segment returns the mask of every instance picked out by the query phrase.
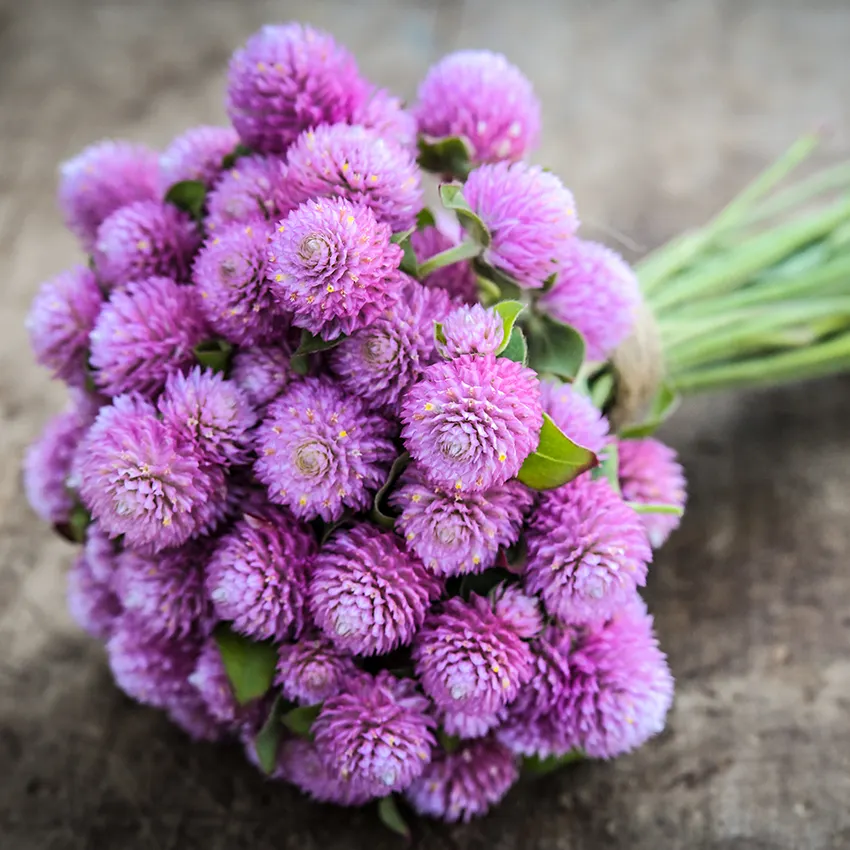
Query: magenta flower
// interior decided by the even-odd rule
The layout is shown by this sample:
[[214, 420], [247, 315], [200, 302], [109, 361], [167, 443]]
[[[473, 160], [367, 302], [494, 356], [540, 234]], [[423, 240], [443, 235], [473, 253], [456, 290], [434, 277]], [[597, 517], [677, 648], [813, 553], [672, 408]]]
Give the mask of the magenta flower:
[[230, 370], [230, 378], [242, 391], [249, 402], [258, 412], [262, 412], [268, 404], [284, 392], [295, 377], [290, 367], [291, 351], [289, 345], [282, 345], [242, 348], [233, 357]]
[[[468, 304], [477, 303], [478, 298], [476, 278], [469, 262], [463, 261], [443, 267], [426, 276], [421, 282], [428, 288], [446, 291], [453, 299], [458, 299]], [[410, 242], [419, 263], [423, 264], [426, 260], [455, 246], [457, 242], [449, 237], [436, 227], [428, 226], [411, 234]]]
[[100, 639], [107, 639], [112, 632], [115, 622], [122, 612], [122, 607], [110, 584], [99, 579], [90, 565], [87, 555], [84, 551], [78, 556], [67, 574], [67, 600], [69, 612], [78, 625], [91, 636]]
[[502, 317], [493, 308], [486, 308], [479, 304], [457, 307], [442, 320], [442, 332], [443, 342], [437, 341], [437, 348], [442, 357], [451, 359], [467, 354], [495, 355], [504, 341], [504, 327]]
[[278, 767], [275, 775], [293, 784], [314, 800], [344, 806], [361, 806], [373, 799], [374, 795], [357, 783], [341, 777], [335, 769], [328, 766], [322, 758], [315, 744], [305, 739], [293, 738], [283, 742], [279, 755]]
[[233, 728], [243, 720], [246, 712], [237, 702], [221, 658], [221, 654], [217, 643], [213, 637], [208, 637], [201, 646], [194, 668], [187, 680], [204, 704], [209, 715], [219, 724]]
[[202, 125], [191, 128], [174, 139], [159, 157], [159, 183], [160, 191], [164, 196], [174, 184], [184, 181], [200, 181], [209, 189], [214, 185], [222, 171], [222, 162], [235, 148], [239, 141], [238, 135], [231, 127], [211, 126]]
[[170, 721], [183, 731], [194, 741], [220, 741], [225, 735], [227, 730], [211, 715], [202, 699], [193, 694], [179, 695], [166, 707], [167, 715]]
[[601, 452], [610, 440], [608, 422], [592, 401], [575, 390], [572, 385], [544, 379], [541, 383], [541, 397], [543, 409], [560, 429], [574, 442], [596, 453]]
[[118, 567], [118, 560], [119, 550], [115, 541], [111, 540], [99, 527], [96, 523], [91, 523], [86, 530], [86, 539], [83, 552], [90, 572], [96, 582], [112, 587]]
[[275, 681], [286, 699], [305, 705], [315, 705], [339, 693], [349, 677], [357, 674], [358, 670], [351, 658], [343, 654], [323, 637], [303, 635], [296, 643], [284, 644], [278, 648], [279, 656]]
[[415, 154], [417, 141], [417, 123], [412, 113], [405, 109], [400, 99], [383, 89], [374, 89], [369, 98], [355, 111], [351, 123], [360, 125], [372, 131], [386, 141], [391, 142]]

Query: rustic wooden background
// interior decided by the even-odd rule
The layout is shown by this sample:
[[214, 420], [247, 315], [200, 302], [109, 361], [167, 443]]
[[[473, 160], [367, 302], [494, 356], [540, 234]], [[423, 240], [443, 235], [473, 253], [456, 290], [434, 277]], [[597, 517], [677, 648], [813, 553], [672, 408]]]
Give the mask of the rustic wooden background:
[[[153, 712], [130, 704], [111, 687], [100, 648], [76, 632], [64, 610], [62, 575], [72, 553], [37, 521], [25, 505], [19, 477], [19, 455], [63, 395], [31, 362], [21, 321], [38, 282], [76, 259], [72, 239], [62, 231], [52, 200], [56, 163], [103, 135], [127, 136], [159, 145], [190, 123], [220, 120], [223, 71], [230, 51], [263, 22], [299, 17], [329, 28], [356, 50], [372, 78], [410, 95], [428, 64], [453, 47], [481, 45], [503, 50], [531, 76], [545, 104], [545, 142], [538, 158], [561, 172], [576, 194], [590, 233], [622, 233], [646, 248], [703, 219], [798, 134], [824, 122], [832, 131], [822, 158], [850, 155], [850, 4], [823, 0], [519, 0], [384, 0], [264, 0], [0, 0], [0, 435], [0, 845], [6, 850], [105, 848], [175, 850], [394, 848], [372, 813], [350, 813], [308, 804], [293, 791], [264, 783], [235, 751], [189, 743]], [[645, 848], [850, 848], [850, 443], [847, 432], [850, 381], [840, 379], [794, 388], [688, 402], [667, 433], [690, 470], [691, 505], [684, 527], [658, 559], [647, 594], [679, 685], [668, 731], [637, 754], [612, 764], [585, 764], [549, 781], [517, 788], [491, 818], [464, 827], [416, 823], [416, 846], [427, 850]]]

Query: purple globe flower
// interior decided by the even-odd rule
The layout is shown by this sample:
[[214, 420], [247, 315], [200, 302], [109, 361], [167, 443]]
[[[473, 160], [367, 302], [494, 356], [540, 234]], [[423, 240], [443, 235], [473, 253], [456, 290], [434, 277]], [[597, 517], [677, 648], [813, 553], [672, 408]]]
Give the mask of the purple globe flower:
[[180, 281], [188, 280], [192, 257], [200, 242], [200, 235], [196, 224], [188, 215], [173, 205], [155, 201], [141, 201], [119, 209], [109, 216], [99, 227], [93, 256], [95, 267], [100, 282], [111, 288], [152, 277], [170, 277]]
[[555, 175], [524, 163], [500, 164], [480, 166], [471, 172], [463, 190], [465, 199], [489, 229], [493, 239], [482, 255], [485, 262], [512, 277], [522, 289], [540, 289], [550, 276], [560, 271], [564, 266], [567, 247], [579, 225], [572, 195]]
[[[624, 500], [640, 503], [672, 505], [684, 509], [687, 497], [684, 471], [674, 450], [653, 438], [619, 441], [619, 481]], [[660, 514], [641, 514], [640, 518], [653, 548], [660, 548], [680, 523], [681, 516]]]
[[596, 453], [601, 452], [610, 440], [608, 422], [592, 401], [575, 390], [571, 385], [545, 379], [541, 384], [541, 397], [543, 409], [560, 429], [574, 442]]
[[245, 716], [245, 709], [238, 704], [222, 661], [220, 651], [214, 638], [208, 637], [202, 645], [194, 668], [187, 680], [204, 704], [209, 715], [221, 725], [232, 728], [240, 724]]
[[433, 483], [458, 492], [484, 491], [515, 477], [527, 456], [537, 448], [542, 421], [539, 382], [533, 371], [511, 360], [487, 356], [465, 355], [452, 361], [435, 363], [425, 371], [423, 379], [408, 392], [402, 404], [401, 415], [404, 426], [402, 433], [407, 449]]
[[168, 719], [195, 741], [218, 741], [225, 737], [226, 729], [210, 713], [205, 704], [197, 695], [186, 695], [177, 696], [166, 708]]
[[503, 584], [496, 587], [490, 594], [493, 611], [502, 622], [510, 626], [513, 631], [522, 638], [527, 639], [537, 636], [543, 627], [543, 620], [538, 600], [534, 597], [528, 595], [517, 585]]
[[228, 115], [244, 143], [255, 151], [282, 154], [302, 131], [320, 124], [350, 120], [368, 95], [368, 84], [361, 79], [354, 58], [327, 33], [298, 23], [264, 26], [247, 41], [245, 47], [235, 52], [230, 63], [226, 103]]
[[532, 515], [527, 530], [528, 554], [525, 576], [525, 587], [531, 594], [539, 594], [549, 614], [564, 623], [585, 623], [605, 619], [635, 595], [636, 587], [644, 585], [652, 553], [639, 517], [619, 496], [604, 479], [594, 480], [588, 475], [582, 475], [558, 489], [544, 494], [537, 509]]
[[69, 612], [80, 627], [90, 635], [98, 639], [105, 639], [109, 637], [116, 621], [122, 612], [122, 607], [110, 584], [99, 580], [91, 566], [85, 552], [77, 557], [67, 575], [67, 600]]
[[387, 225], [377, 222], [371, 211], [340, 199], [307, 202], [291, 213], [279, 226], [272, 240], [268, 271], [272, 292], [281, 310], [291, 311], [293, 324], [331, 341], [371, 323], [398, 298], [404, 277], [397, 271], [402, 255], [402, 248], [390, 242], [391, 231]]
[[529, 490], [517, 481], [509, 481], [483, 492], [462, 494], [430, 484], [419, 466], [415, 464], [408, 468], [390, 497], [390, 505], [401, 512], [396, 521], [396, 530], [404, 537], [407, 549], [418, 557], [433, 572], [445, 576], [482, 572], [494, 564], [500, 547], [507, 547], [515, 543], [519, 537], [524, 517], [532, 506], [533, 498]]
[[346, 507], [356, 511], [371, 505], [372, 494], [384, 483], [390, 466], [397, 453], [392, 441], [394, 426], [381, 415], [366, 410], [363, 404], [326, 378], [309, 378], [290, 386], [286, 392], [269, 405], [265, 419], [257, 430], [255, 443], [258, 457], [254, 467], [257, 478], [269, 487], [269, 500], [287, 506], [302, 519], [320, 517], [328, 523], [340, 519]]
[[384, 222], [394, 231], [403, 231], [413, 226], [423, 198], [419, 172], [411, 152], [363, 127], [343, 124], [326, 124], [301, 135], [289, 150], [287, 160], [293, 196], [299, 202], [321, 197], [340, 197], [371, 209], [379, 221]]
[[430, 759], [435, 742], [432, 732], [435, 722], [428, 712], [428, 700], [417, 693], [412, 680], [397, 680], [385, 671], [374, 677], [364, 674], [351, 680], [346, 691], [325, 701], [312, 729], [318, 754], [334, 777], [350, 784], [353, 793], [382, 797], [406, 788], [420, 775]]
[[337, 531], [323, 547], [313, 563], [310, 581], [310, 604], [313, 620], [335, 646], [345, 652], [358, 655], [384, 654], [409, 643], [425, 618], [430, 601], [440, 593], [441, 585], [417, 560], [403, 551], [396, 536], [365, 523], [360, 523], [349, 529]]
[[351, 123], [360, 125], [374, 132], [387, 142], [391, 142], [402, 148], [415, 153], [417, 144], [417, 124], [413, 114], [404, 108], [401, 100], [384, 89], [374, 89], [370, 97], [355, 111]]
[[252, 437], [249, 431], [256, 423], [256, 415], [236, 383], [224, 379], [221, 374], [195, 367], [188, 375], [174, 373], [167, 379], [165, 389], [157, 404], [164, 423], [177, 435], [209, 463], [227, 466], [248, 463]]
[[209, 126], [198, 126], [192, 128], [175, 138], [159, 156], [159, 190], [164, 196], [174, 184], [184, 181], [198, 181], [203, 183], [208, 189], [212, 187], [222, 172], [222, 160], [234, 150], [239, 141], [238, 135], [231, 127]]
[[421, 133], [431, 137], [463, 136], [471, 143], [473, 162], [479, 163], [521, 159], [538, 145], [541, 121], [541, 107], [529, 80], [502, 55], [483, 50], [462, 50], [446, 56], [429, 70], [418, 91], [418, 102], [414, 111]]
[[109, 407], [103, 408], [81, 444], [79, 457], [80, 495], [103, 531], [112, 537], [123, 535], [129, 546], [155, 552], [181, 545], [190, 538], [212, 529], [222, 516], [225, 507], [226, 483], [220, 467], [206, 465], [194, 452], [181, 445], [173, 431], [156, 417], [155, 407], [137, 396], [118, 396]]
[[[478, 298], [476, 277], [469, 262], [464, 261], [445, 266], [426, 276], [421, 282], [428, 288], [445, 291], [453, 298], [468, 304], [477, 303]], [[414, 232], [410, 238], [410, 242], [419, 263], [423, 264], [428, 259], [457, 245], [457, 240], [453, 240], [436, 227], [430, 226]]]
[[285, 391], [290, 383], [295, 377], [290, 365], [291, 353], [290, 346], [283, 345], [245, 348], [239, 349], [231, 362], [230, 379], [240, 388], [250, 404], [259, 412], [263, 411], [267, 405]]
[[281, 692], [286, 699], [305, 705], [315, 705], [339, 693], [350, 676], [356, 675], [358, 671], [352, 659], [338, 651], [332, 643], [320, 636], [303, 636], [295, 643], [281, 645], [278, 649], [279, 655], [275, 684], [281, 688]]
[[80, 239], [86, 251], [91, 251], [94, 246], [98, 229], [102, 222], [116, 210], [139, 201], [152, 201], [158, 199], [158, 164], [156, 152], [144, 146], [128, 142], [107, 140], [94, 144], [61, 166], [58, 199], [66, 225]]
[[406, 792], [406, 798], [418, 813], [450, 822], [467, 822], [473, 818], [486, 814], [489, 809], [501, 801], [520, 776], [516, 758], [507, 748], [491, 737], [478, 740], [461, 742], [453, 752], [438, 751], [421, 776], [410, 785]]
[[589, 360], [602, 362], [627, 337], [633, 326], [636, 312], [641, 300], [639, 284], [636, 275], [620, 255], [601, 244], [574, 238], [566, 244], [562, 265], [552, 287], [539, 300], [539, 309], [559, 321], [571, 325], [582, 334], [586, 343], [586, 353]]
[[111, 540], [100, 528], [95, 522], [89, 524], [86, 531], [86, 539], [83, 552], [87, 563], [88, 569], [95, 581], [102, 585], [112, 586], [117, 572], [119, 551], [115, 541]]
[[373, 799], [374, 795], [357, 783], [341, 778], [336, 771], [324, 763], [314, 742], [303, 739], [294, 738], [284, 741], [279, 754], [278, 767], [275, 775], [289, 781], [314, 800], [344, 806], [361, 806]]
[[204, 339], [208, 332], [201, 312], [198, 293], [193, 287], [181, 286], [167, 278], [153, 278], [131, 284], [124, 290], [114, 292], [100, 314], [91, 334], [91, 363], [95, 370], [94, 381], [103, 391], [112, 396], [135, 391], [152, 397], [161, 390], [169, 374], [187, 369], [196, 363], [193, 348]]
[[53, 376], [77, 387], [85, 385], [88, 355], [89, 335], [104, 302], [103, 296], [93, 272], [82, 266], [77, 266], [44, 283], [35, 298], [26, 319], [26, 326], [37, 362], [51, 371]]
[[504, 341], [504, 327], [502, 318], [493, 308], [486, 308], [479, 304], [462, 306], [449, 313], [442, 322], [442, 341], [437, 341], [437, 348], [442, 357], [451, 359], [467, 354], [495, 355]]
[[233, 630], [257, 640], [273, 639], [279, 641], [298, 636], [304, 628], [306, 612], [307, 567], [315, 552], [315, 541], [309, 530], [284, 510], [270, 507], [261, 513], [247, 514], [226, 534], [221, 538], [207, 567], [206, 584], [207, 592], [219, 617], [232, 623]]

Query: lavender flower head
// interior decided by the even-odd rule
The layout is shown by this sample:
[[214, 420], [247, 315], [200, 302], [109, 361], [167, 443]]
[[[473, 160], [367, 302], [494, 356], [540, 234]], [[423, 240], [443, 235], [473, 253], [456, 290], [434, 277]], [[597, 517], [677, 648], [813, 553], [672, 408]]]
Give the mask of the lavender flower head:
[[272, 639], [280, 641], [299, 636], [305, 625], [307, 578], [307, 565], [315, 552], [315, 543], [311, 532], [287, 512], [276, 508], [268, 508], [260, 514], [247, 514], [226, 534], [221, 538], [207, 567], [206, 588], [219, 618], [229, 621], [236, 632], [258, 640]]
[[407, 549], [421, 560], [428, 569], [439, 575], [448, 576], [482, 572], [494, 564], [500, 547], [508, 547], [517, 541], [525, 515], [531, 507], [534, 498], [525, 486], [514, 480], [492, 487], [484, 492], [462, 494], [430, 484], [421, 468], [415, 464], [408, 468], [390, 497], [390, 505], [400, 512], [396, 522], [396, 529], [404, 538]]
[[353, 791], [376, 797], [382, 797], [405, 788], [419, 776], [429, 761], [435, 742], [432, 732], [435, 722], [428, 712], [428, 701], [416, 692], [414, 683], [410, 680], [396, 680], [389, 673], [383, 672], [374, 677], [364, 674], [352, 679], [344, 692], [326, 701], [312, 727], [317, 751], [331, 773], [351, 785]]
[[539, 594], [549, 614], [564, 623], [581, 624], [605, 619], [635, 595], [636, 587], [644, 585], [652, 553], [638, 515], [628, 506], [604, 479], [594, 480], [586, 473], [558, 489], [544, 494], [537, 509], [532, 516], [527, 529], [528, 555], [524, 583], [528, 592]]
[[305, 739], [293, 738], [283, 742], [280, 750], [276, 775], [295, 785], [314, 800], [344, 806], [361, 806], [373, 799], [374, 795], [357, 783], [341, 778], [336, 771], [328, 766], [321, 757], [315, 744]]
[[283, 153], [302, 131], [320, 124], [350, 120], [367, 97], [369, 87], [361, 78], [354, 58], [327, 33], [298, 23], [265, 26], [249, 38], [244, 48], [236, 51], [231, 60], [228, 80], [226, 108], [229, 116], [243, 142], [252, 149], [266, 153]]
[[201, 312], [198, 293], [193, 287], [181, 286], [167, 278], [151, 278], [131, 285], [123, 290], [114, 292], [100, 313], [91, 334], [91, 364], [94, 369], [94, 382], [106, 393], [113, 396], [135, 391], [152, 397], [162, 389], [169, 374], [186, 369], [195, 364], [194, 347], [207, 336], [207, 328]]
[[442, 340], [438, 339], [437, 348], [442, 357], [450, 359], [467, 354], [495, 355], [504, 340], [504, 325], [501, 317], [493, 308], [486, 308], [479, 304], [460, 307], [449, 313], [442, 322]]
[[596, 453], [601, 452], [610, 440], [608, 422], [592, 401], [575, 390], [572, 385], [544, 379], [541, 383], [541, 397], [543, 409], [560, 429], [574, 442]]
[[[475, 275], [470, 264], [466, 262], [458, 262], [441, 268], [428, 275], [422, 280], [422, 284], [428, 288], [446, 291], [453, 299], [458, 299], [468, 304], [478, 303], [477, 287]], [[457, 240], [452, 239], [435, 226], [428, 226], [413, 233], [410, 238], [410, 243], [420, 264], [434, 256], [456, 246]]]
[[122, 612], [122, 606], [109, 583], [99, 580], [91, 566], [85, 552], [78, 555], [67, 575], [67, 604], [72, 617], [83, 630], [93, 637], [103, 640], [109, 637], [116, 621]]
[[194, 741], [218, 741], [225, 737], [227, 729], [212, 716], [202, 699], [194, 694], [181, 694], [166, 706], [167, 715], [170, 721], [183, 731]]
[[483, 165], [471, 172], [463, 190], [465, 199], [489, 229], [493, 239], [482, 255], [485, 262], [512, 277], [520, 287], [527, 289], [541, 288], [549, 277], [563, 269], [565, 251], [579, 224], [572, 195], [555, 175], [523, 163]]
[[144, 146], [127, 142], [106, 140], [92, 145], [61, 166], [58, 199], [66, 225], [80, 239], [86, 251], [91, 251], [95, 244], [98, 228], [104, 220], [117, 210], [139, 201], [152, 201], [158, 199], [158, 164], [156, 152]]
[[229, 378], [240, 388], [251, 406], [260, 411], [287, 389], [288, 385], [295, 377], [290, 365], [291, 351], [288, 345], [283, 345], [240, 348], [232, 359]]
[[245, 711], [237, 702], [223, 663], [217, 641], [212, 637], [208, 637], [202, 645], [193, 670], [187, 680], [204, 704], [208, 712], [218, 723], [230, 727], [236, 726], [244, 717]]
[[174, 184], [184, 181], [198, 181], [204, 184], [208, 189], [212, 187], [220, 175], [224, 158], [233, 151], [239, 141], [237, 133], [230, 127], [201, 125], [191, 128], [174, 139], [159, 157], [159, 186], [161, 195], [165, 195]]
[[358, 655], [384, 654], [409, 643], [424, 619], [431, 599], [439, 594], [441, 585], [417, 560], [402, 550], [396, 536], [365, 523], [361, 523], [350, 529], [337, 531], [323, 547], [313, 563], [310, 581], [310, 606], [314, 621], [330, 641], [342, 651]]
[[26, 320], [26, 326], [37, 363], [51, 370], [53, 376], [77, 387], [85, 385], [89, 340], [89, 335], [104, 302], [103, 295], [91, 270], [82, 266], [77, 266], [53, 278], [42, 285], [32, 304]]
[[358, 670], [351, 657], [344, 655], [323, 637], [305, 635], [295, 643], [283, 644], [278, 648], [279, 656], [275, 681], [285, 698], [303, 705], [315, 705], [339, 693], [349, 677], [357, 674]]
[[356, 511], [366, 508], [371, 502], [372, 495], [383, 483], [397, 452], [391, 439], [395, 427], [381, 415], [366, 410], [363, 404], [326, 378], [309, 378], [290, 386], [286, 392], [269, 405], [265, 419], [256, 432], [255, 443], [258, 456], [254, 468], [257, 478], [269, 487], [269, 500], [288, 506], [296, 516], [306, 519], [320, 517], [328, 523], [339, 519], [346, 507]]
[[419, 88], [415, 113], [421, 133], [431, 137], [462, 136], [472, 145], [472, 161], [478, 163], [521, 159], [538, 145], [541, 121], [541, 107], [529, 80], [502, 55], [483, 50], [463, 50], [448, 55], [431, 67]]
[[419, 172], [411, 153], [364, 127], [341, 124], [328, 124], [304, 133], [289, 150], [287, 160], [293, 196], [299, 202], [326, 196], [338, 196], [371, 209], [378, 220], [387, 224], [395, 231], [406, 230], [415, 224], [416, 215], [422, 206], [422, 194]]
[[491, 356], [464, 355], [452, 361], [435, 363], [426, 370], [423, 379], [409, 391], [402, 404], [403, 437], [408, 450], [432, 482], [444, 488], [464, 492], [483, 491], [515, 477], [526, 457], [537, 448], [542, 420], [539, 383], [533, 371], [513, 361]]
[[98, 583], [109, 586], [113, 585], [118, 566], [118, 549], [115, 542], [111, 540], [100, 528], [95, 522], [88, 524], [86, 532], [86, 538], [83, 551], [90, 573]]
[[386, 141], [392, 142], [402, 148], [415, 153], [417, 142], [417, 123], [412, 113], [405, 109], [400, 99], [383, 89], [374, 89], [369, 97], [355, 112], [351, 123], [360, 125], [372, 131]]

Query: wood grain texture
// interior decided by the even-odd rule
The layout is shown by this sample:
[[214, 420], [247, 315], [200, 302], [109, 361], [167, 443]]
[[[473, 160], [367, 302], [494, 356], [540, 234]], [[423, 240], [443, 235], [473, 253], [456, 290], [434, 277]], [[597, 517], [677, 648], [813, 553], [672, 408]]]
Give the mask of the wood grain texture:
[[[56, 164], [99, 136], [124, 136], [161, 145], [188, 124], [220, 120], [223, 71], [230, 51], [263, 22], [298, 16], [330, 29], [354, 48], [370, 76], [409, 95], [431, 60], [458, 46], [487, 46], [506, 51], [532, 78], [545, 104], [545, 141], [538, 158], [559, 170], [576, 193], [588, 233], [603, 237], [620, 232], [647, 248], [710, 214], [799, 133], [825, 121], [833, 131], [821, 155], [827, 160], [850, 154], [850, 7], [844, 2], [773, 0], [579, 0], [348, 2], [27, 0], [0, 0], [0, 504], [0, 847], [14, 850], [103, 848], [181, 850], [396, 848], [399, 842], [380, 828], [373, 812], [346, 812], [306, 803], [295, 791], [263, 782], [234, 749], [190, 744], [155, 712], [129, 704], [110, 684], [101, 649], [75, 631], [65, 612], [63, 574], [73, 550], [49, 535], [24, 504], [18, 470], [20, 453], [63, 396], [31, 362], [21, 321], [38, 282], [76, 260], [75, 249], [52, 204]], [[541, 783], [519, 786], [490, 818], [455, 828], [417, 821], [416, 848], [561, 850], [687, 848], [850, 848], [850, 442], [847, 435], [850, 381], [839, 379], [803, 387], [698, 400], [686, 405], [666, 434], [689, 467], [691, 502], [684, 526], [655, 563], [647, 595], [679, 685], [668, 731], [639, 752], [613, 764], [585, 764]]]

